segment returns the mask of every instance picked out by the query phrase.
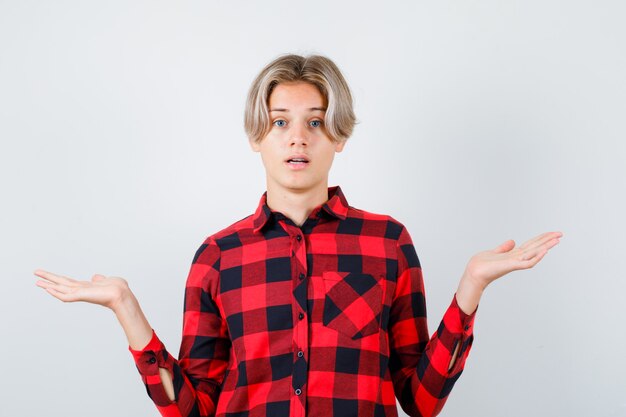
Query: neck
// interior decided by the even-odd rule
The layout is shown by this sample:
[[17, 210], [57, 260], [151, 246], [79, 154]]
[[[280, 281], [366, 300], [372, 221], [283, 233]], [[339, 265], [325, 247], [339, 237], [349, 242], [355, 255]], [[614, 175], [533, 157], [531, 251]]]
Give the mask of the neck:
[[315, 189], [300, 193], [284, 189], [274, 190], [268, 183], [267, 196], [267, 204], [271, 210], [280, 212], [293, 221], [296, 225], [301, 226], [306, 220], [313, 210], [324, 203], [328, 200], [328, 189], [327, 184], [323, 184]]

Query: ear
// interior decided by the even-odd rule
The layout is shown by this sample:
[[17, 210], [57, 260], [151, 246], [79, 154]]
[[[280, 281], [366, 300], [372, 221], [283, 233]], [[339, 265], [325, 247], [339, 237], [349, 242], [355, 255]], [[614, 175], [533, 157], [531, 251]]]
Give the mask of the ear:
[[344, 141], [337, 142], [335, 145], [335, 150], [337, 153], [342, 152], [343, 149], [347, 141], [348, 140], [342, 140]]
[[260, 152], [260, 142], [249, 139], [249, 144], [253, 152]]

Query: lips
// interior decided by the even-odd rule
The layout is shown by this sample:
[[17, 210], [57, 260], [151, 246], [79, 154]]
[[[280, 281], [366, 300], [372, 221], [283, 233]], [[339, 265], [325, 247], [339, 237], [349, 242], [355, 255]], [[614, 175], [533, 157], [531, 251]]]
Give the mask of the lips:
[[310, 161], [306, 155], [302, 154], [295, 154], [288, 157], [285, 161], [285, 165], [292, 171], [297, 171], [306, 170]]
[[305, 155], [291, 155], [285, 162], [289, 163], [290, 164], [307, 164], [310, 162], [308, 157]]

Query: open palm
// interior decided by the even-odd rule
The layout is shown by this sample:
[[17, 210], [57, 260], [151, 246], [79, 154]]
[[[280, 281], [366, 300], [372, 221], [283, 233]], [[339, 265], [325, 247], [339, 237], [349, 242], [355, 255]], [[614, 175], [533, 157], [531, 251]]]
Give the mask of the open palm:
[[547, 232], [529, 240], [516, 248], [514, 240], [508, 240], [503, 243], [494, 249], [480, 252], [473, 256], [468, 263], [465, 272], [475, 283], [484, 288], [495, 280], [513, 271], [531, 268], [539, 262], [552, 247], [559, 243], [562, 232]]
[[81, 301], [101, 305], [113, 309], [120, 300], [125, 291], [128, 287], [127, 281], [122, 278], [116, 277], [106, 277], [99, 274], [95, 274], [90, 281], [80, 281], [67, 277], [39, 269], [33, 272], [37, 276], [42, 278], [35, 284], [44, 289], [50, 294], [61, 301], [68, 302], [72, 302]]

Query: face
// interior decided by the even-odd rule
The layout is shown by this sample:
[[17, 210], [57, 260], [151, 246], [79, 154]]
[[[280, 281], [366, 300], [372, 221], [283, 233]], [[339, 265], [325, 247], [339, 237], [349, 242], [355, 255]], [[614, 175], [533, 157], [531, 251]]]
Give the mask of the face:
[[261, 153], [266, 172], [268, 192], [312, 192], [327, 193], [328, 175], [336, 152], [341, 152], [346, 142], [337, 143], [327, 136], [324, 120], [327, 103], [317, 87], [308, 83], [298, 82], [296, 83], [281, 83], [274, 88], [269, 99], [270, 120], [272, 124], [271, 131], [260, 142], [250, 142], [253, 150]]

